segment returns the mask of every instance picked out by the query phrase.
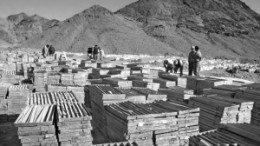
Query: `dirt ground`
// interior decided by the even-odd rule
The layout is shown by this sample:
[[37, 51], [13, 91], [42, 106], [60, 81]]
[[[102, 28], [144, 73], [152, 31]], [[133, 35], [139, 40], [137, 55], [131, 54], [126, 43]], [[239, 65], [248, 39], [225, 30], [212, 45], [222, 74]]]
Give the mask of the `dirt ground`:
[[0, 146], [21, 146], [20, 142], [17, 135], [17, 129], [14, 125], [13, 122], [9, 122], [7, 123], [0, 123]]
[[233, 74], [231, 74], [227, 72], [223, 69], [212, 69], [214, 70], [207, 71], [203, 71], [202, 70], [201, 75], [208, 76], [214, 76], [225, 77], [229, 77], [243, 79], [255, 82], [260, 83], [260, 74], [246, 72], [242, 71], [238, 71], [237, 73]]

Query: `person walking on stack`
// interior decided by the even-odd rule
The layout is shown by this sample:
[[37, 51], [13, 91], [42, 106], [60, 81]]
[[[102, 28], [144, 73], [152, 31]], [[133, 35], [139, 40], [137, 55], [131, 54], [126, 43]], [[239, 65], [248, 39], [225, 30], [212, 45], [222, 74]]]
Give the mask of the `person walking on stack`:
[[195, 46], [193, 46], [192, 45], [191, 50], [188, 57], [188, 75], [191, 76], [192, 76], [193, 72], [194, 74], [194, 69], [193, 69], [195, 61], [195, 52], [196, 54], [195, 50]]
[[180, 68], [180, 76], [184, 75], [183, 74], [183, 61], [181, 59], [177, 59], [175, 60], [174, 61], [174, 73], [178, 73], [177, 72]]
[[93, 52], [94, 58], [94, 60], [97, 60], [98, 59], [99, 49], [98, 45], [95, 45], [94, 48]]
[[49, 48], [50, 46], [48, 44], [44, 46], [42, 50], [42, 54], [45, 59], [47, 55], [48, 57], [49, 52]]
[[87, 52], [88, 56], [87, 55], [88, 59], [93, 59], [93, 47], [89, 47]]
[[167, 73], [170, 72], [172, 73], [173, 71], [173, 61], [169, 59], [168, 59], [164, 61], [164, 66]]
[[197, 46], [195, 46], [195, 50], [194, 61], [195, 59], [194, 68], [193, 66], [195, 76], [200, 76], [200, 71], [201, 68], [200, 64], [201, 66], [202, 55], [200, 51], [200, 48]]
[[55, 54], [55, 48], [51, 45], [50, 45], [49, 49], [48, 52], [49, 50], [49, 55], [52, 56]]

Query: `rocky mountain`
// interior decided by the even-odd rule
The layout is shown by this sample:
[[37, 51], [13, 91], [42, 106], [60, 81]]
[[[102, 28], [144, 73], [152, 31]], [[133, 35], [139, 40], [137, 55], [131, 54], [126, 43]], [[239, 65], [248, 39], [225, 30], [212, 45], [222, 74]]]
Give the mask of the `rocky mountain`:
[[212, 56], [242, 56], [247, 55], [251, 57], [259, 57], [260, 50], [259, 45], [260, 33], [260, 15], [253, 11], [244, 3], [239, 0], [140, 0], [129, 5], [124, 8], [117, 11], [117, 14], [121, 14], [141, 23], [141, 26], [147, 34], [156, 38], [156, 39], [168, 44], [175, 49], [184, 53], [188, 52], [191, 45], [196, 45], [200, 46], [204, 53], [204, 54]]
[[58, 23], [60, 22], [57, 20], [49, 20], [40, 16], [36, 15], [28, 16], [28, 15], [24, 13], [19, 13], [21, 14], [12, 15], [7, 17], [7, 21], [9, 22], [9, 29], [11, 33], [15, 36], [16, 36], [17, 42], [20, 43], [32, 38], [36, 35], [40, 34]]
[[40, 48], [47, 43], [51, 44], [59, 50], [64, 50], [72, 52], [79, 52], [85, 51], [86, 53], [87, 48], [96, 44], [100, 45], [104, 49], [106, 53], [128, 53], [137, 54], [141, 53], [152, 54], [158, 54], [167, 52], [171, 52], [172, 49], [169, 45], [159, 41], [148, 35], [139, 27], [135, 21], [128, 19], [123, 16], [119, 14], [114, 14], [110, 11], [100, 6], [96, 5], [82, 12], [73, 16], [51, 28], [34, 38], [25, 42], [24, 45], [30, 47]]
[[7, 46], [13, 43], [14, 38], [15, 37], [11, 35], [8, 29], [9, 29], [8, 26], [8, 21], [6, 19], [2, 18], [0, 18], [0, 46]]
[[14, 36], [17, 43], [22, 42], [22, 46], [26, 47], [41, 48], [47, 43], [51, 44], [59, 50], [64, 50], [74, 52], [83, 52], [90, 46], [97, 44], [104, 48], [107, 53], [126, 53], [137, 54], [141, 53], [150, 54], [163, 54], [167, 52], [172, 54], [181, 55], [187, 55], [192, 45], [199, 45], [204, 56], [225, 57], [242, 57], [259, 58], [260, 54], [260, 15], [253, 11], [244, 3], [239, 0], [139, 0], [113, 13], [102, 7], [96, 5], [61, 22], [54, 20], [48, 20], [37, 15], [31, 16], [22, 13], [17, 15], [12, 15], [7, 18], [9, 32], [5, 33], [4, 29], [0, 29], [0, 41], [3, 36]]

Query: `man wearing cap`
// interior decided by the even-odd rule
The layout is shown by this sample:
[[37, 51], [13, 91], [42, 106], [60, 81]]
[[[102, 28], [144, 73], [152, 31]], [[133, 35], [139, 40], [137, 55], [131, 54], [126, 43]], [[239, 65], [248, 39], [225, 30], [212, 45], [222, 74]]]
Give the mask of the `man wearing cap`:
[[191, 50], [188, 57], [188, 75], [191, 76], [192, 76], [193, 72], [194, 74], [194, 69], [193, 69], [195, 61], [195, 54], [196, 54], [195, 50], [195, 46], [193, 46], [192, 45]]
[[202, 59], [202, 55], [200, 51], [198, 46], [195, 46], [195, 51], [194, 60], [195, 58], [194, 68], [193, 66], [195, 76], [199, 76], [200, 70], [200, 63]]

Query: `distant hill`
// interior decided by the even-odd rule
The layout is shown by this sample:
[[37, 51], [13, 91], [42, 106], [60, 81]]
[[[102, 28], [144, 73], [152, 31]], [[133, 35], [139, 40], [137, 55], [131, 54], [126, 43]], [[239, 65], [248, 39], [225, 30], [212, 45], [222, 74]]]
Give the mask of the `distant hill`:
[[178, 55], [187, 55], [192, 45], [198, 45], [201, 49], [204, 56], [221, 57], [241, 57], [260, 58], [260, 15], [253, 11], [244, 3], [239, 0], [139, 0], [113, 13], [103, 7], [96, 5], [63, 21], [49, 20], [36, 15], [30, 16], [23, 13], [10, 16], [5, 20], [0, 20], [0, 40], [10, 43], [16, 43], [26, 47], [30, 47], [40, 49], [47, 43], [51, 44], [59, 50], [78, 52], [86, 51], [86, 48], [97, 44], [104, 48], [107, 53], [122, 53], [137, 54], [141, 53], [150, 54], [162, 54], [167, 53]]
[[103, 48], [106, 53], [130, 53], [137, 54], [141, 53], [150, 54], [158, 54], [172, 51], [172, 48], [167, 44], [161, 42], [148, 35], [137, 25], [136, 21], [130, 20], [119, 14], [114, 14], [108, 10], [100, 6], [96, 5], [92, 7], [83, 11], [64, 21], [59, 23], [55, 26], [53, 28], [49, 29], [31, 40], [26, 41], [24, 44], [26, 46], [38, 48], [42, 47], [46, 43], [52, 44], [56, 48], [59, 50], [64, 50], [74, 52], [84, 52], [87, 48], [97, 44]]

